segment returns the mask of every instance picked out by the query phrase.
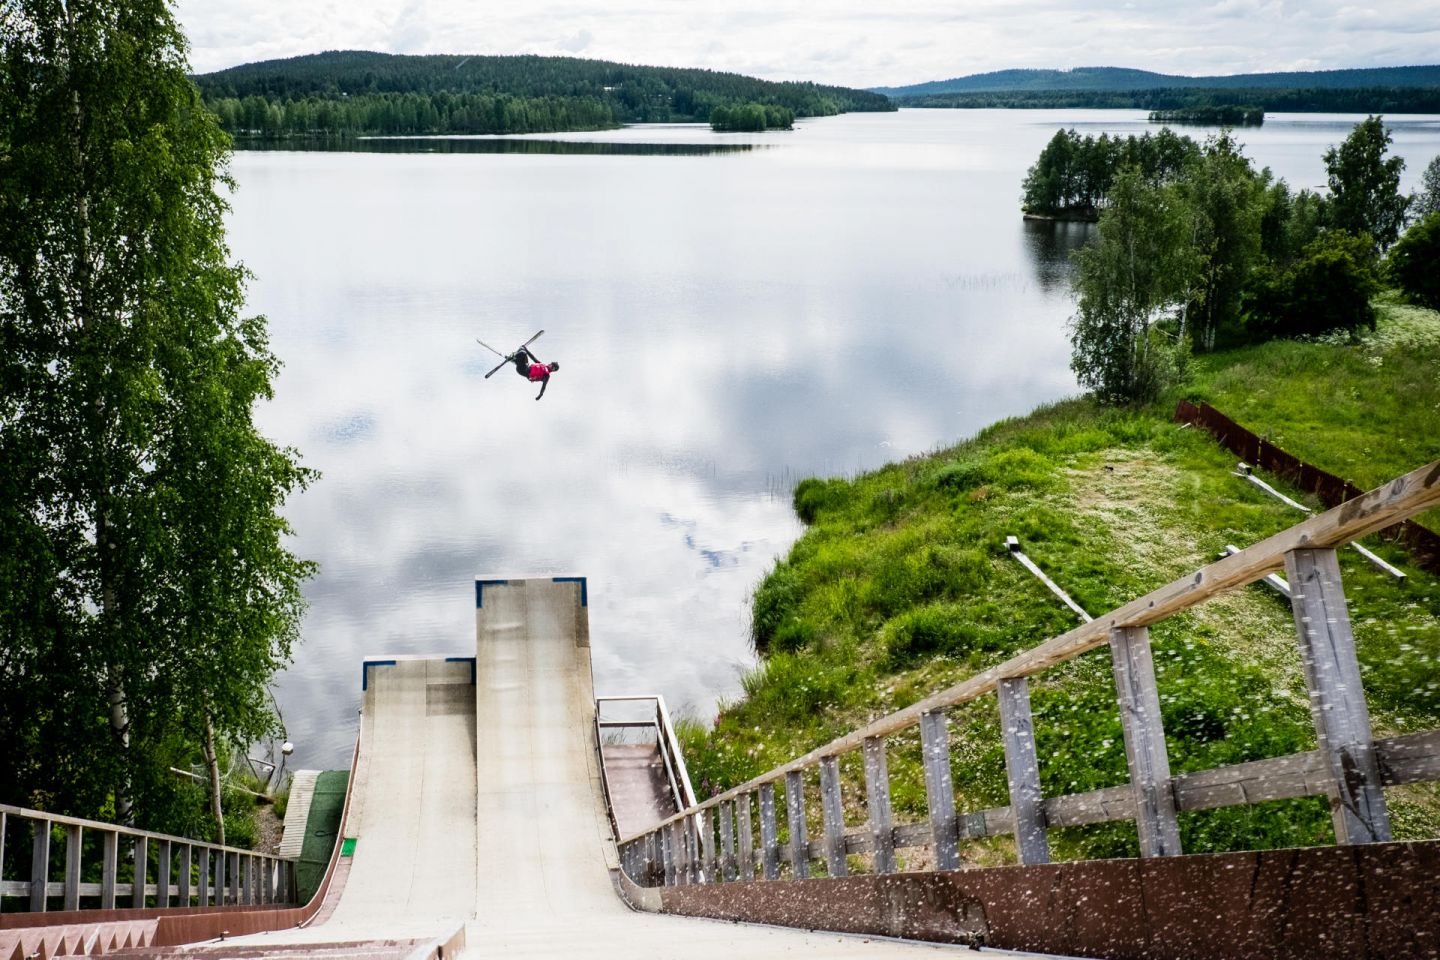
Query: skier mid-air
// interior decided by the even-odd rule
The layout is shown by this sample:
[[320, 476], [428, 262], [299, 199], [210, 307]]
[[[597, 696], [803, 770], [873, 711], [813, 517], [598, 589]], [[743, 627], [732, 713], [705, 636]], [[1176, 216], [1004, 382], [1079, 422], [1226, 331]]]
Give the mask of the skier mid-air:
[[511, 354], [504, 354], [477, 338], [477, 342], [503, 358], [501, 362], [484, 375], [487, 379], [502, 367], [513, 363], [516, 372], [530, 382], [540, 382], [541, 388], [535, 399], [539, 400], [543, 396], [551, 375], [560, 369], [559, 362], [543, 363], [531, 353], [527, 347], [543, 334], [544, 330], [540, 330]]
[[513, 356], [513, 361], [517, 373], [531, 382], [541, 382], [541, 388], [535, 399], [539, 400], [543, 395], [548, 384], [551, 373], [559, 370], [560, 366], [558, 362], [542, 363], [532, 355], [526, 347], [522, 346]]

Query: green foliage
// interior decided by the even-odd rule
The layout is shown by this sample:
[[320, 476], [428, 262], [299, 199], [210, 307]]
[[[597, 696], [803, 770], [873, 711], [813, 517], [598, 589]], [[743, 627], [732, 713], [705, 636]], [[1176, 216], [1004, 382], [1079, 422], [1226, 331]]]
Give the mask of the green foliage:
[[1256, 339], [1319, 335], [1338, 330], [1352, 333], [1363, 327], [1375, 329], [1375, 313], [1370, 301], [1379, 291], [1378, 270], [1371, 242], [1367, 236], [1356, 237], [1337, 230], [1327, 230], [1305, 248], [1299, 261], [1283, 273], [1263, 272], [1254, 279], [1248, 297], [1251, 328]]
[[1371, 116], [1357, 125], [1352, 132], [1338, 147], [1329, 149], [1324, 156], [1330, 193], [1326, 207], [1327, 223], [1355, 235], [1367, 234], [1378, 248], [1383, 250], [1395, 242], [1405, 221], [1410, 200], [1399, 192], [1400, 177], [1405, 165], [1402, 157], [1384, 157], [1393, 139], [1379, 116]]
[[1023, 183], [1022, 207], [1027, 213], [1071, 219], [1095, 220], [1118, 172], [1125, 167], [1133, 168], [1149, 183], [1159, 183], [1171, 179], [1199, 156], [1199, 149], [1193, 140], [1176, 135], [1167, 128], [1155, 134], [1112, 138], [1107, 134], [1081, 137], [1072, 129], [1058, 131], [1029, 170]]
[[1243, 286], [1261, 255], [1261, 225], [1270, 197], [1266, 191], [1266, 179], [1255, 172], [1236, 141], [1226, 132], [1207, 141], [1199, 161], [1190, 166], [1178, 184], [1192, 212], [1194, 227], [1192, 240], [1202, 259], [1186, 312], [1192, 339], [1200, 350], [1212, 350], [1223, 328], [1234, 325], [1239, 317]]
[[1062, 70], [1008, 69], [903, 87], [879, 89], [890, 96], [911, 97], [952, 93], [1016, 92], [1051, 94], [1067, 92], [1094, 93], [1120, 91], [1142, 94], [1195, 92], [1204, 95], [1221, 92], [1265, 91], [1282, 95], [1298, 89], [1370, 92], [1380, 88], [1440, 88], [1440, 66], [1422, 66], [1237, 74], [1218, 76], [1179, 76], [1129, 68], [1105, 67], [1081, 67]]
[[[1341, 146], [1326, 153], [1333, 196], [1327, 201], [1306, 190], [1293, 194], [1283, 181], [1273, 182], [1268, 170], [1256, 171], [1228, 131], [1212, 138], [1194, 152], [1176, 151], [1177, 165], [1158, 179], [1137, 170], [1117, 174], [1103, 195], [1082, 201], [1103, 211], [1096, 241], [1077, 251], [1075, 281], [1080, 306], [1072, 322], [1072, 367], [1081, 383], [1108, 404], [1146, 402], [1183, 378], [1191, 344], [1200, 352], [1281, 336], [1308, 336], [1374, 326], [1369, 302], [1379, 288], [1370, 234], [1355, 231], [1355, 223], [1393, 233], [1407, 201], [1397, 193], [1401, 160], [1382, 157], [1390, 138], [1376, 116], [1359, 124]], [[1058, 173], [1080, 149], [1078, 138], [1061, 130], [1028, 176], [1026, 204], [1052, 201], [1065, 182]]]
[[1282, 180], [1272, 184], [1267, 188], [1265, 205], [1260, 224], [1260, 239], [1261, 253], [1265, 263], [1273, 269], [1285, 271], [1299, 259], [1304, 248], [1317, 238], [1322, 227], [1323, 201], [1319, 195], [1304, 189], [1292, 194], [1287, 183]]
[[1202, 265], [1200, 252], [1192, 243], [1192, 213], [1184, 194], [1173, 185], [1155, 186], [1144, 181], [1138, 172], [1128, 167], [1116, 175], [1095, 241], [1077, 252], [1075, 286], [1080, 302], [1071, 326], [1072, 368], [1080, 382], [1105, 403], [1117, 404], [1149, 401], [1165, 388], [1167, 371], [1173, 364], [1152, 328], [1157, 321], [1176, 311], [1186, 300]]
[[225, 739], [251, 743], [276, 727], [265, 685], [288, 659], [303, 607], [299, 584], [312, 568], [285, 549], [281, 503], [313, 475], [259, 434], [251, 418], [277, 368], [262, 318], [241, 317], [245, 271], [230, 262], [224, 239], [227, 139], [184, 72], [184, 41], [169, 6], [159, 0], [62, 6], [37, 0], [8, 5], [0, 22], [0, 293], [0, 658], [0, 741], [6, 743], [0, 794], [9, 801], [92, 817], [108, 810], [125, 819], [132, 801], [146, 826], [173, 828], [182, 791], [168, 767], [191, 765], [207, 714]]
[[[975, 458], [968, 458], [942, 464], [930, 474], [931, 482], [940, 488], [953, 491], [965, 491], [977, 487], [987, 479], [986, 461]], [[814, 521], [806, 520], [808, 524]]]
[[972, 619], [972, 611], [967, 605], [944, 603], [916, 607], [900, 612], [886, 624], [881, 634], [886, 656], [886, 666], [891, 669], [902, 669], [937, 656], [947, 656], [978, 666], [980, 661], [972, 659], [974, 655], [1005, 648], [1005, 631], [999, 626], [978, 623]]
[[[711, 732], [691, 731], [685, 740], [687, 764], [707, 795], [737, 784], [893, 710], [902, 708], [1075, 626], [1075, 617], [1005, 553], [1004, 536], [1017, 534], [1036, 563], [1096, 615], [1204, 565], [1225, 543], [1252, 544], [1295, 523], [1299, 515], [1230, 475], [1234, 458], [1200, 431], [1175, 429], [1172, 396], [1153, 407], [1107, 409], [1087, 399], [1056, 404], [993, 427], [949, 450], [847, 480], [808, 481], [796, 501], [816, 503], [807, 531], [755, 597], [783, 596], [785, 622], [806, 625], [810, 641], [767, 656], [762, 667], [744, 679], [745, 700], [726, 705]], [[1191, 390], [1302, 457], [1369, 487], [1440, 455], [1433, 411], [1440, 407], [1440, 314], [1383, 302], [1379, 327], [1358, 341], [1279, 341], [1196, 359]], [[1315, 748], [1291, 613], [1286, 603], [1257, 584], [1153, 626], [1154, 657], [1172, 770], [1186, 772]], [[1440, 687], [1432, 673], [1440, 648], [1440, 582], [1407, 565], [1403, 551], [1371, 541], [1387, 560], [1405, 565], [1410, 579], [1398, 584], [1347, 550], [1341, 560], [1372, 716], [1380, 734], [1433, 727], [1440, 718]], [[1042, 783], [1046, 797], [1111, 786], [1128, 778], [1112, 676], [1105, 651], [1094, 651], [1031, 680]], [[1183, 815], [1182, 838], [1189, 853], [1330, 843], [1329, 813], [1322, 798]], [[1008, 802], [993, 699], [950, 709], [954, 783], [961, 809], [976, 810]], [[888, 740], [893, 802], [902, 821], [923, 818], [926, 798], [914, 729]], [[1112, 824], [1049, 833], [1055, 858], [1136, 855], [1134, 826]], [[1440, 833], [1440, 808], [1428, 801], [1406, 809], [1404, 836], [1415, 839]], [[971, 846], [971, 862], [1000, 863], [1012, 855], [1004, 842]], [[863, 783], [841, 758], [845, 798], [863, 797]]]
[[1413, 199], [1410, 213], [1418, 219], [1424, 219], [1435, 213], [1440, 213], [1440, 154], [1430, 160], [1422, 174], [1420, 190]]
[[768, 129], [791, 130], [796, 116], [793, 111], [787, 107], [757, 103], [734, 105], [718, 105], [710, 110], [709, 121], [713, 130], [728, 132], [762, 132]]
[[837, 505], [845, 497], [845, 485], [843, 481], [823, 478], [805, 478], [797, 484], [793, 497], [794, 508], [801, 521], [808, 524], [815, 522], [820, 513]]
[[225, 130], [235, 136], [265, 138], [431, 135], [446, 134], [473, 135], [513, 134], [608, 129], [620, 126], [613, 106], [595, 97], [520, 97], [502, 93], [440, 93], [391, 92], [367, 93], [341, 97], [307, 96], [300, 99], [273, 100], [254, 94], [244, 97], [214, 97], [206, 100]]
[[402, 56], [356, 51], [341, 51], [244, 65], [195, 78], [227, 132], [259, 136], [350, 136], [364, 134], [490, 134], [602, 129], [628, 122], [707, 122], [716, 108], [742, 104], [763, 106], [768, 128], [789, 128], [795, 117], [895, 109], [884, 96], [854, 89], [797, 82], [778, 83], [708, 70], [648, 67], [566, 57], [512, 56]]
[[1387, 266], [1389, 277], [1415, 302], [1433, 309], [1440, 309], [1440, 211], [1436, 211], [1412, 226], [1389, 251]]
[[802, 588], [798, 571], [794, 568], [779, 564], [757, 590], [754, 598], [752, 624], [752, 639], [757, 651], [766, 651], [776, 637], [788, 623], [793, 622], [794, 609]]
[[1218, 107], [1248, 105], [1267, 112], [1408, 113], [1440, 113], [1440, 89], [1379, 85], [1349, 89], [1326, 89], [1318, 87], [1298, 87], [1290, 89], [1269, 89], [1256, 86], [1227, 89], [1216, 87], [1190, 89], [1168, 86], [1128, 90], [1010, 90], [944, 93], [920, 96], [890, 94], [898, 107], [997, 109], [1117, 109], [1197, 111]]
[[[1440, 313], [1383, 299], [1376, 302], [1377, 330], [1358, 333], [1358, 343], [1347, 333], [1318, 342], [1282, 340], [1197, 359], [1185, 394], [1194, 399], [1203, 399], [1298, 457], [1323, 467], [1367, 489], [1440, 457], [1440, 432], [1433, 428], [1440, 406]], [[1425, 523], [1440, 530], [1439, 514]]]
[[1264, 109], [1253, 105], [1226, 104], [1228, 105], [1207, 105], [1176, 109], [1152, 111], [1149, 116], [1150, 122], [1205, 125], [1231, 127], [1240, 126], [1262, 126], [1264, 121]]

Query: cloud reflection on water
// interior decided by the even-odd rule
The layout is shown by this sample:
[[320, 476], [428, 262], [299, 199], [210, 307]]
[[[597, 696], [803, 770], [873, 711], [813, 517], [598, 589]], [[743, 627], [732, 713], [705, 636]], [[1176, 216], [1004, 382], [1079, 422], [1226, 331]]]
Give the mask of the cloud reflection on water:
[[[270, 318], [273, 345], [286, 364], [261, 426], [325, 475], [288, 507], [301, 555], [320, 561], [301, 647], [277, 689], [301, 767], [345, 764], [354, 739], [360, 656], [373, 653], [465, 654], [473, 649], [474, 576], [588, 575], [596, 685], [599, 693], [662, 692], [677, 709], [708, 716], [753, 661], [748, 639], [748, 598], [756, 582], [799, 533], [789, 494], [799, 477], [851, 473], [952, 442], [990, 422], [1073, 392], [1064, 324], [1071, 309], [1062, 262], [1076, 235], [1024, 225], [1016, 214], [1020, 177], [1055, 125], [985, 112], [829, 118], [776, 141], [784, 147], [728, 157], [239, 153], [231, 244], [256, 275], [250, 303]], [[506, 350], [543, 327], [536, 354], [563, 364], [539, 404], [533, 388], [504, 369], [484, 380], [495, 359], [474, 337]], [[679, 137], [671, 130], [609, 135]]]

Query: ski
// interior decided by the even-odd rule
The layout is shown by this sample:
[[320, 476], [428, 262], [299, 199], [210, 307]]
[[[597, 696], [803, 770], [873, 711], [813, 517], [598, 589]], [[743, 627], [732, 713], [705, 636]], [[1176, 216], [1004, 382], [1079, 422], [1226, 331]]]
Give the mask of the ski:
[[500, 369], [511, 363], [515, 355], [519, 353], [521, 349], [525, 349], [546, 332], [542, 329], [534, 335], [509, 355], [500, 354], [487, 344], [485, 344], [477, 338], [477, 342], [503, 357], [502, 362], [485, 374], [485, 378], [487, 379]]

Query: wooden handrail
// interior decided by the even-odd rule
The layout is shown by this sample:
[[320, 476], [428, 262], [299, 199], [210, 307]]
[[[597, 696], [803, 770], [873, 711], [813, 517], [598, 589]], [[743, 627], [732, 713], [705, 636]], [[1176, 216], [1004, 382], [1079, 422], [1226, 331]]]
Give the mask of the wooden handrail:
[[997, 689], [1001, 681], [1029, 677], [1111, 641], [1117, 631], [1140, 630], [1216, 596], [1261, 579], [1284, 566], [1287, 556], [1300, 552], [1330, 550], [1440, 504], [1440, 461], [1433, 462], [1323, 513], [1313, 516], [1252, 546], [1221, 559], [978, 674], [815, 749], [806, 754], [664, 820], [652, 829], [621, 840], [622, 846], [681, 822], [694, 820], [697, 813], [734, 801], [832, 757], [861, 748], [869, 740], [882, 738], [919, 723], [924, 717], [973, 700]]

